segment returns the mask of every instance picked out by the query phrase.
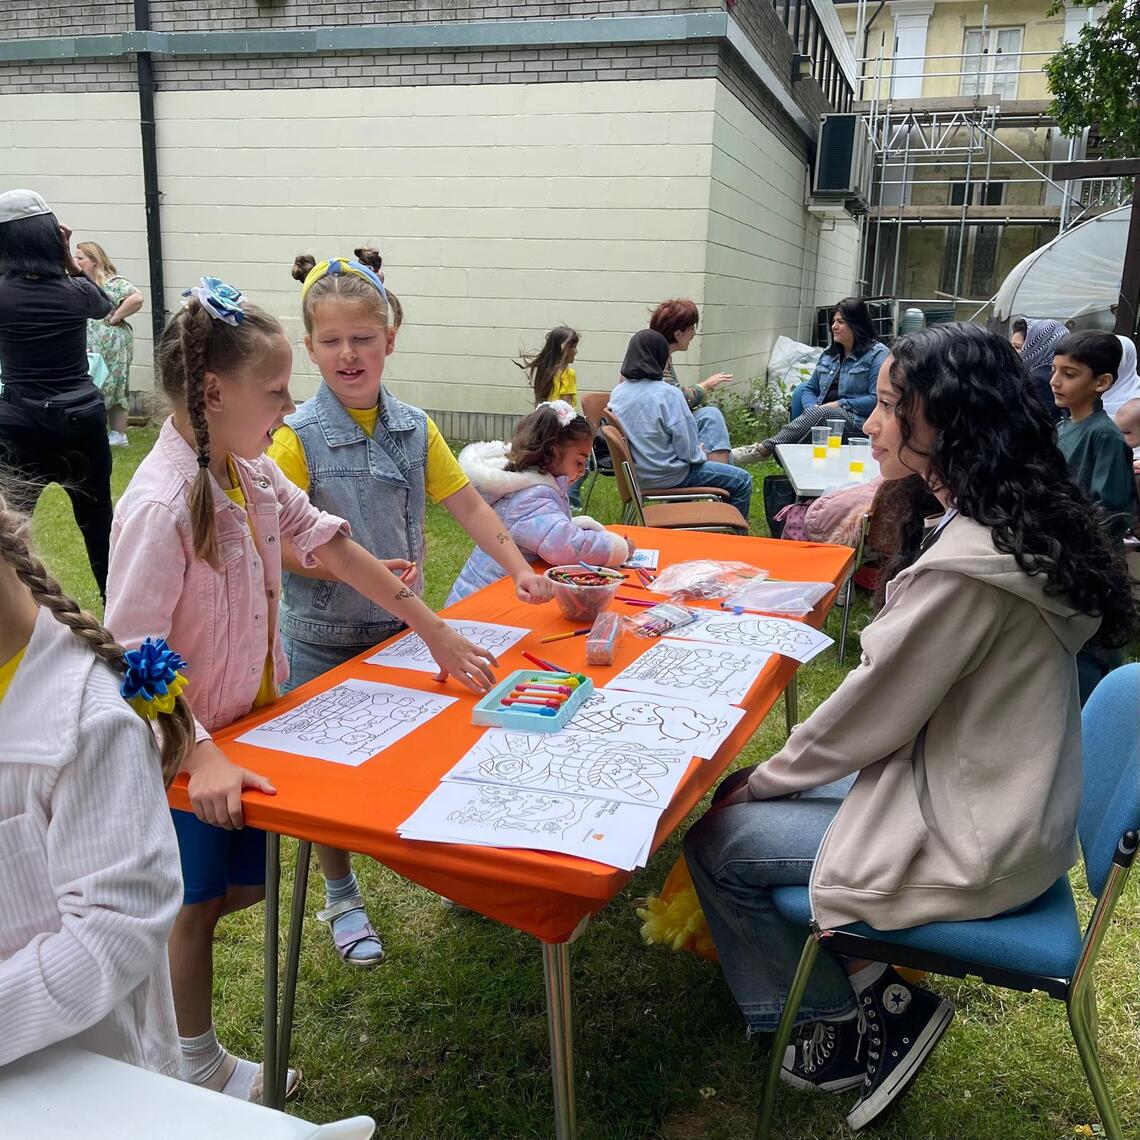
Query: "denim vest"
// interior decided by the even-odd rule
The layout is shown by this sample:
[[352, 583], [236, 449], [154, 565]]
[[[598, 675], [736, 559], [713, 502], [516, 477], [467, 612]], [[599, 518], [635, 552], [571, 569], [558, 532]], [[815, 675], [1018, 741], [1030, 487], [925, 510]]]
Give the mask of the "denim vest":
[[[422, 592], [427, 444], [427, 418], [424, 412], [405, 404], [383, 391], [375, 431], [371, 439], [355, 422], [324, 383], [315, 396], [285, 420], [301, 440], [309, 470], [311, 502], [350, 522], [353, 538], [378, 558], [405, 558], [418, 564], [413, 590]], [[279, 629], [289, 638], [320, 645], [357, 646], [377, 643], [403, 628], [398, 618], [341, 582], [285, 573]]]

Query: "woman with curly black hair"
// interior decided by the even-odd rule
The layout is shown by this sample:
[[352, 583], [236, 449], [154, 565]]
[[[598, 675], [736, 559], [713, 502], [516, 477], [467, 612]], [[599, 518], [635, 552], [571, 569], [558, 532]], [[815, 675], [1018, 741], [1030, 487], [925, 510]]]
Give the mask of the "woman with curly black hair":
[[[919, 544], [919, 519], [902, 528], [910, 543], [888, 569], [883, 607], [862, 635], [863, 661], [768, 762], [735, 774], [720, 785], [711, 809], [686, 837], [686, 857], [730, 986], [752, 1031], [774, 1031], [807, 933], [784, 920], [770, 903], [773, 886], [808, 883], [814, 917], [824, 928], [862, 921], [882, 930], [987, 917], [1022, 906], [1044, 892], [1077, 861], [1076, 823], [1081, 797], [1080, 718], [1076, 654], [1088, 641], [1120, 646], [1135, 627], [1137, 615], [1120, 549], [1109, 538], [1097, 509], [1069, 479], [1048, 416], [1027, 385], [1026, 370], [1009, 342], [972, 325], [941, 325], [901, 339], [878, 374], [876, 405], [865, 426], [882, 473], [890, 481], [920, 475], [946, 509], [937, 529]], [[879, 1117], [905, 1089], [949, 1025], [950, 1003], [882, 965], [842, 960], [824, 953], [819, 957], [800, 1010], [803, 1034], [785, 1055], [783, 1077], [796, 1087], [831, 1092], [861, 1089], [848, 1123], [857, 1130]]]

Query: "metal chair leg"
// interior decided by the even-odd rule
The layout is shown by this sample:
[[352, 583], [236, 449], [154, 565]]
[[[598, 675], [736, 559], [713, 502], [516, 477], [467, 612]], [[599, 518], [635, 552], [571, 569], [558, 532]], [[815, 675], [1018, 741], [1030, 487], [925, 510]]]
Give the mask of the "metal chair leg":
[[286, 1089], [289, 1057], [294, 1019], [294, 1010], [304, 916], [306, 905], [312, 842], [303, 840], [298, 843], [292, 905], [286, 949], [286, 965], [277, 1043], [278, 1068], [277, 1073], [282, 1099]]
[[599, 472], [597, 466], [592, 462], [591, 469], [588, 476], [588, 486], [585, 491], [581, 509], [583, 514], [588, 514], [589, 504], [593, 491], [597, 483], [599, 476]]
[[842, 664], [845, 658], [846, 647], [851, 608], [853, 597], [854, 580], [853, 574], [848, 577], [845, 587], [845, 597], [838, 649], [837, 654], [839, 663]]
[[789, 736], [793, 727], [798, 721], [798, 673], [793, 673], [784, 691], [786, 732]]
[[545, 989], [547, 1005], [554, 1106], [554, 1133], [557, 1140], [575, 1140], [577, 1135], [573, 1065], [572, 1011], [571, 1002], [569, 943], [542, 944]]
[[798, 967], [782, 1012], [780, 1021], [773, 1039], [754, 1140], [770, 1140], [771, 1121], [783, 1058], [794, 1027], [802, 999], [820, 949], [818, 940], [810, 934], [804, 946]]
[[1088, 1083], [1099, 1113], [1104, 1131], [1109, 1140], [1124, 1140], [1124, 1133], [1098, 1059], [1096, 1045], [1096, 1016], [1095, 995], [1090, 983], [1083, 986], [1078, 983], [1066, 1004], [1069, 1023], [1077, 1049]]
[[284, 1083], [278, 1076], [278, 963], [279, 939], [280, 836], [272, 831], [266, 831], [265, 952], [264, 971], [263, 1038], [263, 1102], [267, 1107], [280, 1109], [284, 1106], [283, 1093]]

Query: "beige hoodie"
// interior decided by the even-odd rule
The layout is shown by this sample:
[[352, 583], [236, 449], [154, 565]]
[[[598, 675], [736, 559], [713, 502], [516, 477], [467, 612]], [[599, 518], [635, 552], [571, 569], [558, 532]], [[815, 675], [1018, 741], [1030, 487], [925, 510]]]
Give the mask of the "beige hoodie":
[[933, 545], [891, 583], [883, 610], [862, 634], [863, 660], [776, 754], [750, 777], [751, 792], [759, 799], [778, 797], [860, 773], [821, 844], [811, 880], [812, 914], [826, 928], [861, 920], [881, 929], [900, 929], [932, 921], [983, 918], [1026, 903], [1046, 890], [1077, 858], [1075, 828], [1081, 797], [1080, 715], [1075, 654], [1096, 631], [1098, 620], [1075, 611], [1066, 599], [1044, 594], [1045, 575], [1031, 577], [994, 547], [990, 530], [959, 515], [949, 522]]

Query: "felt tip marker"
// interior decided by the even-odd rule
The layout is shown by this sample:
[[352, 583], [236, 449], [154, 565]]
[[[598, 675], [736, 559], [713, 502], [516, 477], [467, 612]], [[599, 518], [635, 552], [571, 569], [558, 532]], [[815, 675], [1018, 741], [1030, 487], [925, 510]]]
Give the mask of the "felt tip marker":
[[549, 716], [553, 716], [557, 715], [557, 710], [549, 707], [541, 707], [521, 705], [512, 707], [508, 710], [514, 713], [519, 713], [531, 715]]

